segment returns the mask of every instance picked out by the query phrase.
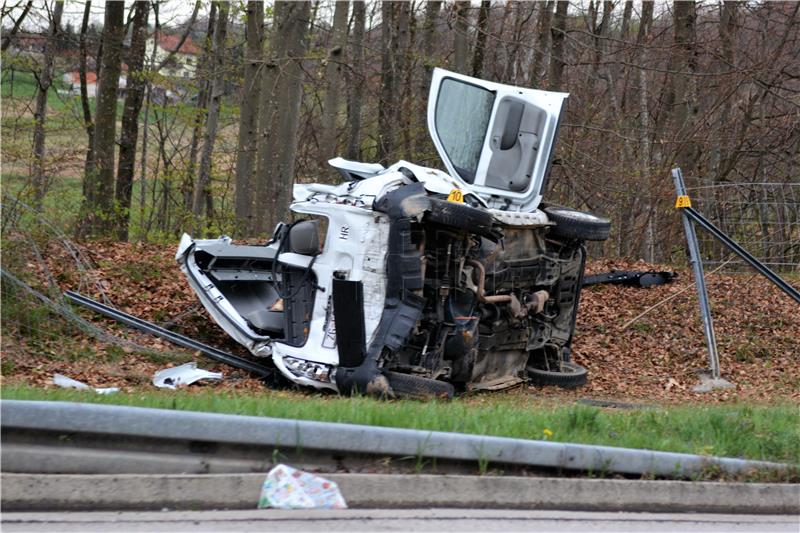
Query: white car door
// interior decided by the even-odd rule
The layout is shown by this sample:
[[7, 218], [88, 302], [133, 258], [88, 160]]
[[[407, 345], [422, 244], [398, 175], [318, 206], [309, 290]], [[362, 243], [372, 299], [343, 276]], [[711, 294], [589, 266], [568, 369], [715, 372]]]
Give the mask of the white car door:
[[490, 207], [528, 212], [536, 209], [551, 166], [554, 145], [562, 112], [568, 94], [516, 87], [477, 79], [437, 68], [433, 74], [427, 114], [428, 128], [434, 143], [448, 171], [462, 186], [465, 191], [474, 193], [484, 199]]

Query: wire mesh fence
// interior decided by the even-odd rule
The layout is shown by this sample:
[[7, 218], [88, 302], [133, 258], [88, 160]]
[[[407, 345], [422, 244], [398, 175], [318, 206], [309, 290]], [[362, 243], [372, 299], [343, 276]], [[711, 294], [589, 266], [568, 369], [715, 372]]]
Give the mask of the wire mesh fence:
[[[800, 183], [720, 183], [711, 185], [703, 185], [687, 188], [693, 207], [722, 231], [771, 269], [780, 272], [800, 272]], [[701, 231], [697, 234], [705, 266], [724, 265], [724, 270], [735, 271], [749, 268], [745, 262], [735, 256], [723, 245], [706, 232]]]
[[[95, 324], [83, 317], [64, 298], [59, 283], [68, 277], [70, 286], [93, 295], [110, 304], [99, 279], [91, 273], [91, 260], [86, 253], [58, 228], [21, 200], [5, 196], [0, 207], [3, 213], [2, 224], [3, 264], [0, 268], [0, 310], [2, 314], [2, 341], [4, 354], [17, 350], [30, 353], [50, 354], [60, 358], [66, 352], [79, 353], [91, 350], [90, 344], [99, 347], [146, 354], [157, 358], [159, 353], [130, 339]], [[61, 268], [53, 269], [53, 263], [59, 263]]]

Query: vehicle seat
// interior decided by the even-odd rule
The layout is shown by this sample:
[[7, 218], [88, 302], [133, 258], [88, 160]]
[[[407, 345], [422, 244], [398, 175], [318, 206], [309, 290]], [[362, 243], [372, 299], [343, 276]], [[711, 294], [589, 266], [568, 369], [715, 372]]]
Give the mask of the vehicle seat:
[[275, 333], [283, 333], [285, 325], [285, 316], [283, 311], [271, 311], [267, 309], [259, 309], [243, 316], [252, 327], [263, 331]]

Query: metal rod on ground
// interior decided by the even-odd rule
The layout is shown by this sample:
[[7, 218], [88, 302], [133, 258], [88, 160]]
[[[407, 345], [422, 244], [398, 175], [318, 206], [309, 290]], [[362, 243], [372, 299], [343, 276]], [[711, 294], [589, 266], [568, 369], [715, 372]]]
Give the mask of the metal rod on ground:
[[241, 357], [228, 353], [185, 336], [162, 328], [152, 323], [97, 302], [87, 297], [72, 291], [65, 291], [64, 297], [71, 302], [82, 306], [134, 328], [167, 340], [177, 345], [193, 350], [199, 351], [211, 359], [254, 374], [261, 378], [270, 378], [274, 376], [272, 369], [260, 364], [249, 361]]
[[[712, 317], [705, 284], [703, 266], [694, 226], [687, 214], [681, 208], [681, 215], [689, 249], [691, 263], [695, 279], [700, 305], [701, 317], [708, 347], [709, 362], [712, 379], [717, 380], [721, 378], [717, 348]], [[675, 207], [679, 207], [682, 197], [688, 203], [688, 197], [680, 168], [672, 169], [672, 174], [679, 200]], [[690, 204], [685, 206], [690, 207]]]

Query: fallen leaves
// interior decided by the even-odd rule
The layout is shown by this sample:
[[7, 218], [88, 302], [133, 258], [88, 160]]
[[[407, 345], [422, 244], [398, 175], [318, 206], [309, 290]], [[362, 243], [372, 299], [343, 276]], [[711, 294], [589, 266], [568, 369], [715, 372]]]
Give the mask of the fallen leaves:
[[[644, 289], [614, 285], [599, 285], [586, 288], [582, 293], [573, 352], [575, 361], [589, 369], [589, 384], [573, 392], [550, 387], [530, 387], [536, 395], [569, 399], [584, 398], [664, 403], [733, 401], [741, 399], [760, 401], [800, 401], [800, 313], [797, 305], [766, 280], [751, 273], [710, 275], [707, 279], [723, 377], [736, 384], [736, 389], [697, 394], [691, 388], [698, 383], [697, 372], [708, 368], [704, 336], [694, 289], [682, 291], [693, 280], [689, 269], [679, 269], [679, 278], [671, 284]], [[43, 257], [62, 290], [76, 289], [79, 281], [89, 297], [100, 298], [100, 286], [114, 305], [135, 316], [162, 324], [212, 345], [240, 354], [244, 351], [205, 314], [175, 263], [173, 245], [107, 243], [90, 243], [81, 249], [92, 262], [87, 272], [75, 272], [74, 263], [62, 246], [48, 246]], [[110, 346], [75, 331], [75, 338], [32, 342], [23, 335], [3, 335], [3, 382], [20, 382], [49, 387], [53, 373], [58, 372], [96, 387], [117, 386], [129, 391], [152, 387], [150, 380], [155, 371], [168, 365], [170, 355], [157, 362], [128, 348]], [[222, 389], [259, 390], [264, 386], [244, 373], [201, 359], [199, 353], [188, 353], [160, 339], [137, 332], [101, 317], [82, 311], [83, 316], [121, 336], [165, 354], [177, 354], [173, 365], [195, 359], [210, 371], [225, 371], [226, 379], [220, 384], [192, 385]], [[674, 270], [670, 266], [605, 260], [587, 264], [589, 274], [617, 270]], [[674, 294], [672, 298], [624, 328], [627, 321]], [[41, 279], [45, 279], [45, 268], [31, 260], [28, 268]], [[65, 349], [79, 353], [65, 357]]]

